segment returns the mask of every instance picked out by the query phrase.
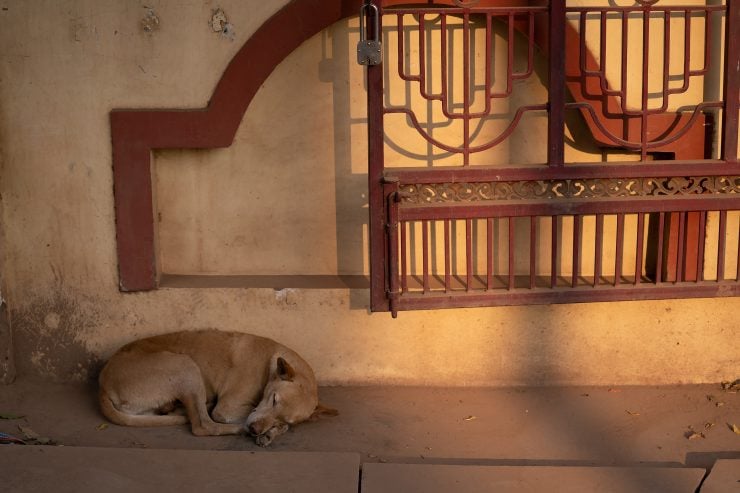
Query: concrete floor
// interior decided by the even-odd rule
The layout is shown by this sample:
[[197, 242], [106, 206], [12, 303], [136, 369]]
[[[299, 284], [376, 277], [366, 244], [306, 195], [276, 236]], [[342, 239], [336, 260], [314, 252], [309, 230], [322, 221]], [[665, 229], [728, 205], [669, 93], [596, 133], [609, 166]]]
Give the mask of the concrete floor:
[[[703, 483], [715, 491], [740, 491], [740, 436], [732, 430], [733, 423], [740, 427], [740, 396], [716, 385], [659, 387], [485, 389], [481, 388], [332, 387], [319, 390], [322, 402], [340, 410], [339, 416], [297, 426], [264, 450], [243, 436], [197, 438], [185, 427], [138, 429], [109, 425], [97, 410], [94, 385], [58, 384], [23, 379], [0, 389], [0, 415], [25, 416], [18, 419], [0, 419], [0, 431], [20, 437], [30, 432], [63, 447], [40, 447], [61, 456], [59, 464], [45, 457], [46, 467], [65, 469], [63, 457], [99, 458], [113, 454], [137, 454], [129, 449], [148, 449], [140, 455], [172, 456], [171, 448], [199, 463], [219, 460], [220, 455], [186, 451], [240, 451], [244, 461], [243, 473], [263, 477], [273, 466], [254, 463], [254, 455], [271, 460], [277, 471], [292, 463], [291, 470], [321, 471], [313, 462], [345, 464], [331, 468], [344, 478], [352, 477], [355, 491], [359, 480], [363, 491], [447, 491], [451, 483], [460, 491], [488, 491], [494, 483], [499, 491], [553, 491], [553, 483], [563, 491], [670, 491], [695, 491], [707, 471], [719, 463], [717, 480], [710, 475]], [[38, 472], [39, 463], [28, 447], [1, 446], [3, 457], [13, 456], [15, 466], [22, 485], [29, 469]], [[92, 475], [102, 481], [125, 479], [127, 468], [114, 474]], [[144, 468], [131, 466], [131, 477], [140, 477]], [[276, 484], [274, 491], [305, 491]], [[160, 466], [151, 473], [175, 477]], [[289, 475], [277, 474], [275, 478], [289, 479]], [[109, 459], [112, 464], [128, 463]]]

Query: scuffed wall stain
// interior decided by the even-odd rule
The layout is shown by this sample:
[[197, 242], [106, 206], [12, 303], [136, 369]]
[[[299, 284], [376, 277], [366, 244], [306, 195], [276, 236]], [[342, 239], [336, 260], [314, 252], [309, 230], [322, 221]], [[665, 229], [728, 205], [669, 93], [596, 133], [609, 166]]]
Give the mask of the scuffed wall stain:
[[15, 369], [11, 328], [9, 323], [9, 319], [7, 315], [7, 305], [0, 294], [0, 384], [7, 384], [12, 383], [15, 378]]
[[76, 43], [80, 43], [88, 41], [100, 41], [100, 35], [96, 26], [87, 23], [84, 17], [78, 17], [70, 20], [69, 23], [70, 38]]
[[147, 8], [147, 11], [144, 17], [141, 19], [140, 24], [142, 31], [146, 33], [151, 34], [158, 30], [160, 27], [160, 20], [153, 8]]
[[84, 341], [99, 322], [99, 316], [96, 310], [89, 307], [84, 307], [76, 300], [66, 295], [59, 289], [51, 298], [35, 300], [20, 310], [11, 312], [11, 318], [13, 325], [16, 366], [19, 374], [37, 376], [54, 381], [85, 381], [96, 377], [101, 365], [99, 358], [87, 349]]

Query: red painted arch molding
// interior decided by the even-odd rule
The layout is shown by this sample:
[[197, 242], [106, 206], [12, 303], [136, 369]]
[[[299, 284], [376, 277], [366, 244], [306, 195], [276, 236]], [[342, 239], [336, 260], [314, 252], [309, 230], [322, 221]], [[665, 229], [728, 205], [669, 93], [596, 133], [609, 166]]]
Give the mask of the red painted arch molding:
[[304, 41], [339, 20], [357, 14], [362, 0], [293, 0], [263, 24], [244, 45], [229, 63], [206, 108], [189, 110], [113, 110], [110, 114], [119, 282], [120, 291], [138, 291], [155, 289], [157, 285], [157, 274], [154, 239], [153, 202], [151, 172], [151, 150], [167, 148], [217, 148], [230, 146], [246, 110], [261, 85], [281, 61]]

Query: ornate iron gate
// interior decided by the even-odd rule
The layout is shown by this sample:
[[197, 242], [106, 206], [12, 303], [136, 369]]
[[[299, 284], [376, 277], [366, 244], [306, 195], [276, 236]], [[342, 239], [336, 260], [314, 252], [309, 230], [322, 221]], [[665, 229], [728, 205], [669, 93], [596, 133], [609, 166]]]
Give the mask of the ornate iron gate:
[[[373, 312], [429, 308], [688, 297], [733, 296], [740, 294], [740, 167], [737, 160], [740, 15], [740, 1], [686, 3], [663, 0], [602, 2], [503, 0], [378, 0], [362, 8], [363, 41], [384, 58], [357, 53], [367, 67], [368, 104], [371, 304]], [[400, 144], [388, 136], [388, 122], [395, 117], [398, 126], [415, 130], [424, 140], [413, 152], [396, 150]], [[602, 153], [596, 162], [570, 162], [565, 157], [567, 148], [577, 148], [585, 138]], [[540, 162], [517, 162], [516, 156], [485, 158], [507, 146], [516, 154], [531, 148], [542, 149]], [[540, 100], [516, 101], [521, 88], [539, 76], [547, 87]], [[509, 144], [516, 131], [531, 134], [519, 139], [517, 147]], [[524, 127], [525, 119], [542, 122], [539, 127]], [[392, 87], [401, 87], [402, 98], [390, 95]], [[394, 148], [393, 163], [385, 153], [388, 145]], [[621, 161], [606, 159], [620, 151]], [[425, 155], [422, 165], [409, 159]]]

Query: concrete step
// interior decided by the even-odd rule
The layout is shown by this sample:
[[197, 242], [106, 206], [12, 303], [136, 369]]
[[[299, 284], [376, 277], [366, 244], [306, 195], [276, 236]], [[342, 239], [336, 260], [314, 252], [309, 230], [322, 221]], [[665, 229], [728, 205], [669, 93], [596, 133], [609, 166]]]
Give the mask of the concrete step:
[[3, 445], [0, 449], [0, 463], [2, 467], [1, 491], [16, 492], [144, 492], [183, 491], [224, 493], [229, 491], [269, 493], [298, 492], [356, 493], [360, 463], [358, 454], [349, 453], [257, 452], [70, 447]]
[[727, 493], [740, 491], [740, 460], [718, 460], [702, 485], [705, 469], [648, 465], [639, 467], [415, 464], [399, 463], [361, 463], [358, 453], [187, 450], [59, 446], [1, 445], [0, 450], [1, 471], [0, 490], [16, 492], [135, 492], [189, 491], [226, 493], [231, 491], [268, 493], [287, 492], [357, 493], [361, 466], [361, 493], [445, 493], [453, 491], [464, 493], [517, 492], [537, 493], [541, 492], [580, 493], [586, 491], [612, 493], [695, 492], [702, 483], [700, 493]]
[[740, 492], [740, 460], [718, 460], [714, 465], [710, 474], [702, 485], [701, 493], [735, 493]]
[[691, 468], [644, 467], [562, 467], [540, 466], [492, 466], [393, 464], [372, 463], [363, 465], [361, 493], [445, 493], [450, 492], [483, 493], [495, 492], [500, 493], [549, 493], [553, 492], [566, 493], [597, 492], [602, 493], [694, 493], [705, 473], [705, 469]]

